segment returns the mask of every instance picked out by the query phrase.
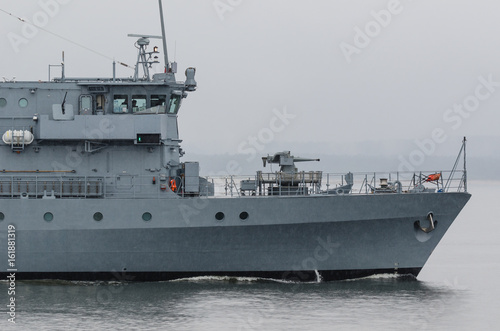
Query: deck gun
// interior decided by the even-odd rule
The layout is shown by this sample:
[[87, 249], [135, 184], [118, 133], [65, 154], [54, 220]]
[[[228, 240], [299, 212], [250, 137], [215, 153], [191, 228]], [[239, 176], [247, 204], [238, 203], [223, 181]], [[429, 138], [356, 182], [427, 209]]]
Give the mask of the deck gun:
[[267, 163], [273, 164], [271, 163], [279, 164], [280, 168], [280, 172], [289, 173], [297, 173], [297, 169], [294, 163], [297, 162], [320, 161], [320, 159], [316, 159], [306, 158], [295, 157], [289, 153], [291, 151], [280, 152], [276, 153], [272, 156], [269, 155], [265, 157], [262, 157], [263, 165], [265, 167]]

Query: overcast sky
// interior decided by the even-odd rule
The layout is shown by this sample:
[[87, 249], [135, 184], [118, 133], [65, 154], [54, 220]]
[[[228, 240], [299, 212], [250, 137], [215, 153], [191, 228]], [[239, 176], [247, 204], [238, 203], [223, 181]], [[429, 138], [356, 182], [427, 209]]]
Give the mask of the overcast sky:
[[[179, 115], [180, 131], [185, 151], [196, 153], [266, 154], [285, 149], [303, 153], [376, 153], [408, 156], [412, 150], [420, 150], [429, 155], [447, 155], [457, 153], [462, 135], [481, 140], [475, 147], [476, 153], [498, 157], [500, 137], [500, 2], [492, 0], [401, 1], [331, 0], [163, 0], [170, 59], [178, 62], [177, 80], [184, 80], [185, 67], [197, 67], [198, 90], [185, 99]], [[0, 76], [22, 80], [47, 80], [48, 64], [58, 64], [64, 49], [67, 76], [112, 76], [112, 58], [134, 66], [137, 54], [129, 33], [160, 35], [161, 31], [157, 0], [75, 0], [9, 1], [1, 0], [0, 9], [40, 24], [46, 29], [95, 51], [91, 52], [44, 31], [29, 31], [21, 21], [0, 12], [0, 41], [1, 47]], [[131, 76], [133, 71], [119, 65], [118, 76]], [[158, 72], [163, 71], [161, 63], [155, 67]]]

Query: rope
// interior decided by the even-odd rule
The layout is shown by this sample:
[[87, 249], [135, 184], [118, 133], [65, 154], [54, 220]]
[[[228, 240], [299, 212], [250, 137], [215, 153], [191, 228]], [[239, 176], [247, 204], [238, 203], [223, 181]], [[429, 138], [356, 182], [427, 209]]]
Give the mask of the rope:
[[[39, 26], [36, 26], [38, 30], [39, 29], [47, 33], [66, 41], [77, 46], [87, 50], [105, 58], [109, 60], [114, 60], [114, 58], [108, 56], [84, 45], [78, 43], [65, 37]], [[35, 25], [28, 21], [20, 17], [6, 11], [0, 8], [0, 11], [22, 22], [35, 26]], [[115, 61], [118, 63], [128, 68], [135, 70], [135, 67], [133, 67], [125, 63], [119, 61]]]

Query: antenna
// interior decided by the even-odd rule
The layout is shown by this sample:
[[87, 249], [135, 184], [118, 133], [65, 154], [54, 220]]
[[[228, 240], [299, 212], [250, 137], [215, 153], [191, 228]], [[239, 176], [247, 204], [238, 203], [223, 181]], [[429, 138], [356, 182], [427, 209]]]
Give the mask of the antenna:
[[148, 39], [146, 38], [158, 39], [162, 39], [162, 36], [158, 36], [142, 34], [129, 34], [126, 36], [130, 37], [134, 37]]
[[65, 105], [66, 99], [68, 92], [66, 91], [63, 101], [61, 105], [62, 113], [64, 116], [65, 112]]
[[[64, 81], [65, 79], [65, 62], [64, 51], [62, 51], [62, 56], [61, 69], [62, 67], [61, 81]], [[64, 107], [63, 109], [63, 115], [64, 113]]]
[[[142, 79], [146, 80], [150, 80], [149, 68], [151, 68], [153, 63], [159, 63], [158, 58], [155, 54], [159, 54], [157, 45], [154, 47], [152, 52], [147, 52], [146, 49], [150, 43], [149, 38], [162, 39], [162, 37], [142, 34], [128, 34], [128, 37], [137, 37], [139, 38], [136, 43], [136, 47], [139, 49], [137, 61], [135, 68], [134, 81], [137, 81], [138, 79], [139, 66], [142, 65], [144, 76]], [[155, 55], [154, 58], [151, 56]]]
[[164, 56], [165, 68], [166, 72], [168, 72], [169, 66], [168, 55], [167, 48], [166, 37], [164, 21], [162, 4], [162, 0], [158, 0], [159, 2], [159, 7], [161, 24], [162, 34], [163, 44]]

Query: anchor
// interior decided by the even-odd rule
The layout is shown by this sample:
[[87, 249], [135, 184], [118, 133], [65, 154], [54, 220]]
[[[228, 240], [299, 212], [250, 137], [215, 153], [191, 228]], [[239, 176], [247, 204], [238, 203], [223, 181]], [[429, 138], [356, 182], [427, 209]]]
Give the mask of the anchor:
[[429, 220], [430, 226], [428, 227], [423, 227], [420, 225], [420, 221], [418, 219], [415, 223], [415, 225], [419, 227], [423, 232], [428, 233], [432, 232], [435, 228], [438, 222], [433, 219], [433, 212], [429, 212], [426, 218]]

